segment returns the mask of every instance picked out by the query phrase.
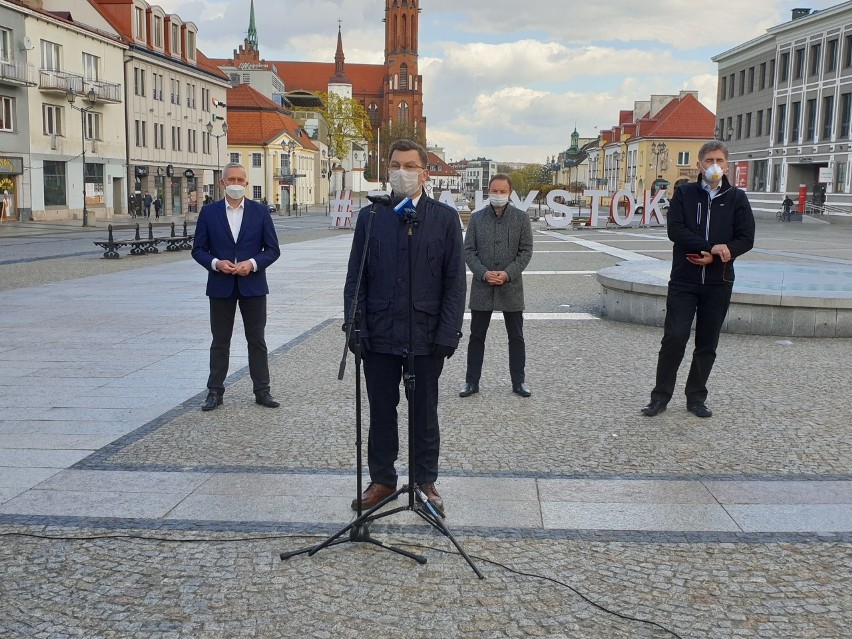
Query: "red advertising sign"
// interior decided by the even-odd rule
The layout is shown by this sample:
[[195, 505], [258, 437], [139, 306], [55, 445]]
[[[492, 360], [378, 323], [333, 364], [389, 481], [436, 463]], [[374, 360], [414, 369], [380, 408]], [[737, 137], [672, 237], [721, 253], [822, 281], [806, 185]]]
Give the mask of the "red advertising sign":
[[805, 211], [805, 206], [807, 198], [807, 185], [803, 184], [799, 185], [798, 206], [798, 212], [802, 215]]
[[748, 189], [749, 167], [749, 162], [736, 162], [734, 165], [734, 186], [743, 189]]

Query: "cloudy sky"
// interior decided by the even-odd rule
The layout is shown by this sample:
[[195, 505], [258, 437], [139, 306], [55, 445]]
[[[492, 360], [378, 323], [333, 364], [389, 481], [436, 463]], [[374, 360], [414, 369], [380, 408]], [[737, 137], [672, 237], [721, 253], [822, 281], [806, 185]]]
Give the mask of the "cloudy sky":
[[[582, 137], [592, 137], [616, 123], [618, 111], [651, 94], [674, 94], [683, 89], [698, 90], [701, 101], [715, 111], [716, 66], [709, 58], [765, 32], [767, 28], [790, 20], [792, 7], [826, 8], [839, 3], [818, 1], [745, 0], [735, 5], [694, 0], [600, 0], [580, 3], [572, 0], [491, 0], [487, 2], [452, 0], [421, 0], [420, 71], [424, 79], [424, 99], [429, 143], [444, 147], [447, 160], [485, 156], [501, 161], [541, 162], [569, 146], [574, 125]], [[339, 18], [342, 22], [346, 63], [382, 63], [384, 34], [383, 26], [384, 0], [254, 0], [261, 56], [271, 60], [333, 61]], [[150, 0], [199, 26], [199, 46], [209, 57], [229, 57], [244, 38], [248, 27], [249, 0]]]

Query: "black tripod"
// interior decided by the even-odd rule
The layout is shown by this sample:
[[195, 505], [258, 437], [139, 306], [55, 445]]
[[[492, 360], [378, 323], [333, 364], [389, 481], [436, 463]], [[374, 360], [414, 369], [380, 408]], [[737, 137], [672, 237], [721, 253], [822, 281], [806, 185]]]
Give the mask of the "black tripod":
[[[372, 538], [369, 529], [370, 522], [404, 511], [412, 511], [451, 540], [453, 544], [480, 579], [484, 577], [444, 523], [442, 517], [428, 500], [427, 496], [416, 485], [414, 474], [415, 462], [415, 450], [412, 424], [414, 416], [413, 402], [416, 385], [414, 369], [413, 322], [413, 241], [414, 229], [418, 223], [413, 206], [401, 211], [407, 227], [408, 261], [408, 347], [405, 353], [407, 368], [403, 375], [405, 394], [408, 405], [409, 482], [365, 512], [362, 512], [362, 467], [361, 372], [360, 311], [357, 307], [372, 226], [377, 204], [390, 205], [390, 195], [383, 198], [370, 199], [373, 203], [368, 220], [365, 243], [362, 251], [355, 290], [349, 316], [346, 323], [347, 339], [337, 379], [343, 379], [350, 343], [355, 357], [357, 478], [357, 516], [353, 521], [318, 545], [280, 554], [282, 561], [301, 554], [312, 555], [329, 546], [350, 542], [369, 543], [410, 558], [424, 565], [428, 560], [424, 557]], [[403, 494], [407, 495], [407, 504], [384, 512], [378, 512], [382, 507]], [[342, 537], [348, 532], [348, 537]]]

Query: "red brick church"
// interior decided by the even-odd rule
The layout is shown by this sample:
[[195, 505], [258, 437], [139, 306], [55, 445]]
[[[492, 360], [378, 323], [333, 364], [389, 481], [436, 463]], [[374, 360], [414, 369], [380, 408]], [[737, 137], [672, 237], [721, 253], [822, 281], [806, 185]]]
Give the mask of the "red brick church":
[[231, 59], [213, 59], [219, 67], [256, 68], [263, 66], [273, 67], [288, 93], [301, 90], [316, 92], [328, 92], [331, 85], [346, 92], [347, 85], [351, 87], [351, 96], [361, 104], [369, 115], [374, 127], [374, 140], [371, 144], [371, 160], [374, 155], [378, 128], [386, 124], [409, 124], [425, 138], [426, 121], [423, 115], [422, 78], [418, 71], [419, 0], [385, 0], [384, 18], [385, 28], [384, 64], [345, 64], [341, 31], [338, 31], [337, 51], [333, 62], [302, 62], [261, 60], [252, 4], [248, 36]]

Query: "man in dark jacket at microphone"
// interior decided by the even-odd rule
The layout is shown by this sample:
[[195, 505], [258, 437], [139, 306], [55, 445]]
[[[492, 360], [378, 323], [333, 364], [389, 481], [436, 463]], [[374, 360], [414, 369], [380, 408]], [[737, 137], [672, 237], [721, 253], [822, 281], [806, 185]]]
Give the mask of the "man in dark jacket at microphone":
[[[453, 208], [429, 198], [422, 189], [428, 178], [428, 156], [421, 146], [409, 140], [398, 140], [391, 145], [389, 156], [389, 179], [393, 192], [393, 202], [376, 204], [370, 236], [366, 238], [372, 207], [366, 207], [360, 211], [350, 255], [344, 293], [345, 317], [350, 316], [361, 258], [365, 245], [368, 249], [359, 296], [361, 346], [370, 412], [368, 463], [371, 481], [362, 496], [362, 506], [367, 510], [395, 492], [397, 483], [395, 464], [399, 448], [397, 413], [402, 375], [408, 364], [405, 356], [409, 348], [409, 299], [408, 230], [412, 229], [412, 280], [410, 289], [413, 300], [412, 333], [415, 385], [412, 402], [415, 461], [409, 475], [435, 509], [443, 516], [443, 500], [436, 490], [440, 437], [437, 412], [438, 384], [445, 359], [452, 356], [459, 343], [466, 295], [466, 275], [458, 213]], [[357, 500], [353, 500], [352, 508], [357, 510]], [[405, 222], [413, 215], [414, 223]]]
[[715, 140], [705, 143], [699, 150], [698, 181], [679, 186], [672, 199], [667, 220], [668, 237], [674, 243], [671, 273], [667, 297], [664, 331], [658, 358], [655, 386], [651, 393], [651, 401], [640, 411], [647, 416], [654, 416], [665, 410], [673, 394], [677, 375], [690, 335], [692, 323], [696, 320], [695, 347], [685, 389], [687, 410], [698, 417], [711, 417], [713, 412], [706, 406], [707, 390], [706, 385], [715, 360], [720, 331], [728, 310], [733, 287], [735, 258], [751, 250], [754, 244], [755, 222], [746, 193], [731, 185], [725, 175], [728, 167], [728, 149], [723, 142]]

